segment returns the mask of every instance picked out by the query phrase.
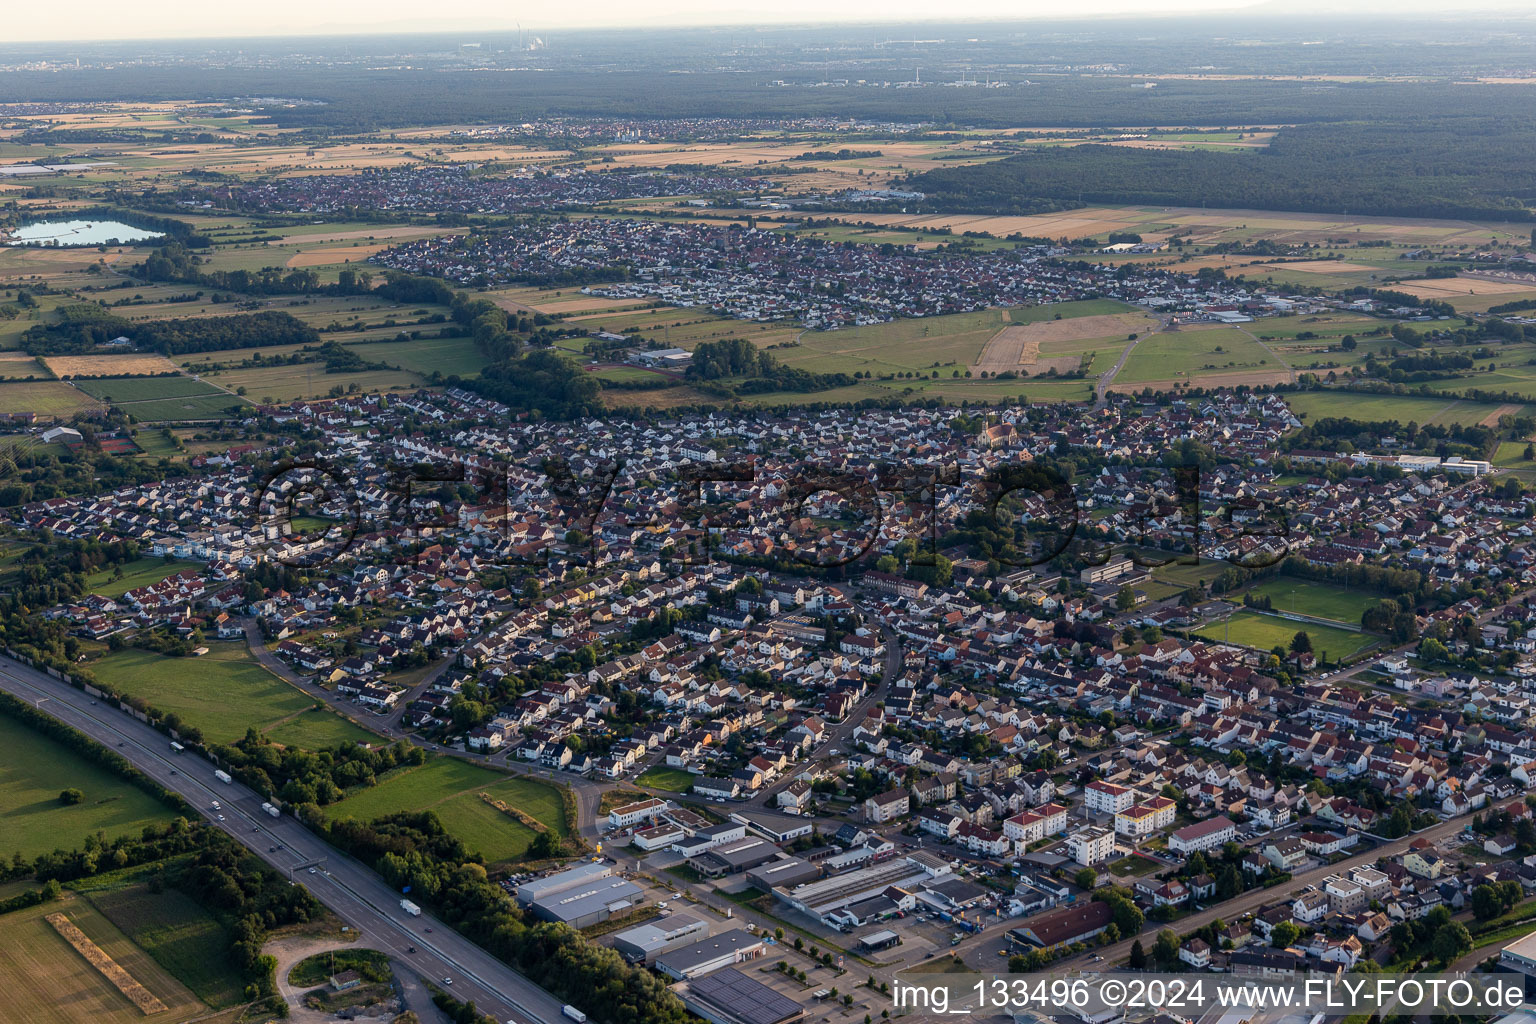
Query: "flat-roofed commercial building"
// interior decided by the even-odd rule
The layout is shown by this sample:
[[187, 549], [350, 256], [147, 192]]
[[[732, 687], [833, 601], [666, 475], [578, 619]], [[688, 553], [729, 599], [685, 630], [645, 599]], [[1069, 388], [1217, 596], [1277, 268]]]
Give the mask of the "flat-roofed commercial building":
[[517, 887], [516, 894], [519, 901], [525, 904], [529, 904], [547, 895], [569, 887], [610, 877], [613, 873], [612, 865], [601, 862], [588, 862], [566, 870], [521, 884]]
[[1220, 846], [1235, 836], [1235, 824], [1226, 816], [1218, 816], [1183, 827], [1171, 833], [1168, 840], [1168, 849], [1172, 852], [1186, 855]]
[[655, 968], [678, 981], [700, 977], [721, 969], [756, 958], [766, 949], [762, 936], [740, 929], [732, 929], [690, 945], [664, 953], [654, 959]]
[[535, 915], [545, 920], [565, 923], [576, 928], [582, 928], [608, 920], [613, 915], [627, 912], [639, 902], [644, 892], [641, 887], [625, 879], [605, 878], [589, 883], [578, 884], [546, 895], [532, 902], [530, 906]]
[[765, 892], [770, 892], [777, 887], [793, 887], [819, 878], [822, 870], [816, 865], [797, 857], [790, 857], [761, 865], [748, 871], [746, 876], [753, 886]]
[[1536, 931], [1508, 945], [1501, 951], [1499, 961], [1501, 966], [1520, 972], [1528, 976], [1536, 977]]
[[693, 981], [680, 993], [686, 1008], [712, 1024], [792, 1024], [805, 1016], [805, 1008], [793, 999], [731, 967]]
[[704, 920], [684, 914], [676, 914], [670, 917], [647, 923], [620, 932], [614, 936], [614, 949], [633, 962], [644, 962], [664, 953], [699, 941], [708, 936], [709, 926]]
[[765, 839], [754, 835], [746, 838], [714, 847], [689, 858], [689, 865], [706, 877], [715, 878], [742, 873], [774, 859], [781, 853], [780, 848]]

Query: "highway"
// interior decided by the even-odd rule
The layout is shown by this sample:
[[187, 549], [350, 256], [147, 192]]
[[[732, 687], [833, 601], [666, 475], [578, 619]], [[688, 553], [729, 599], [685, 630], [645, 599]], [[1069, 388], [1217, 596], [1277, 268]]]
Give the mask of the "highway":
[[303, 883], [319, 901], [363, 934], [368, 947], [378, 949], [496, 1019], [521, 1024], [554, 1024], [561, 1020], [561, 1002], [431, 916], [411, 917], [398, 907], [401, 897], [364, 864], [335, 850], [286, 813], [275, 819], [260, 809], [264, 798], [239, 783], [222, 783], [214, 776], [215, 766], [197, 755], [173, 753], [168, 737], [131, 716], [22, 663], [0, 656], [0, 689], [26, 701], [117, 752], [154, 781], [182, 796], [195, 810], [280, 871]]

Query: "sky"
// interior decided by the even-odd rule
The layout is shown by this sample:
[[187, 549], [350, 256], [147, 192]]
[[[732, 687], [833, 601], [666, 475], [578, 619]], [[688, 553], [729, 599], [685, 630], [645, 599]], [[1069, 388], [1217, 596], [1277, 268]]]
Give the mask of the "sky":
[[[655, 27], [824, 22], [928, 21], [936, 18], [988, 20], [1136, 15], [1173, 15], [1271, 6], [1263, 0], [1072, 0], [950, 0], [938, 8], [929, 0], [637, 0], [584, 0], [579, 4], [542, 0], [513, 4], [503, 0], [451, 0], [434, 6], [416, 0], [271, 0], [213, 3], [184, 0], [75, 0], [62, 4], [26, 2], [6, 4], [4, 34], [11, 42], [37, 41], [323, 35], [410, 31], [495, 31], [517, 28], [545, 30], [632, 26]], [[1300, 0], [1300, 5], [1337, 13], [1379, 6], [1385, 0]], [[1529, 12], [1529, 0], [1472, 0], [1478, 8]], [[1444, 5], [1428, 0], [1393, 0], [1392, 11], [1444, 9]]]

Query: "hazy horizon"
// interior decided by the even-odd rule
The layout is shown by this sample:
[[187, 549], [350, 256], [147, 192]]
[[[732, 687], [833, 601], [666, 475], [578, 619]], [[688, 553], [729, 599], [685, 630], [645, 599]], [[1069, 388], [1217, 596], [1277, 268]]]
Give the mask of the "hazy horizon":
[[[13, 11], [7, 18], [10, 43], [96, 43], [120, 40], [269, 38], [414, 33], [499, 32], [520, 29], [545, 32], [616, 28], [652, 29], [827, 24], [929, 23], [1155, 17], [1227, 14], [1346, 17], [1377, 12], [1465, 20], [1469, 10], [1449, 11], [1431, 0], [1367, 0], [1343, 8], [1328, 0], [1294, 0], [1283, 5], [1270, 0], [1083, 0], [1065, 14], [1060, 5], [1039, 0], [966, 0], [946, 6], [943, 18], [935, 18], [932, 5], [911, 0], [850, 0], [834, 7], [811, 0], [781, 0], [772, 6], [720, 5], [704, 0], [646, 0], [642, 3], [590, 0], [581, 19], [573, 20], [566, 5], [541, 4], [519, 9], [514, 17], [493, 0], [461, 0], [449, 16], [423, 17], [420, 6], [407, 0], [347, 0], [322, 7], [297, 0], [269, 0], [268, 4], [210, 7], [164, 2], [129, 8], [108, 0], [82, 0], [66, 10], [35, 7]], [[1524, 0], [1476, 0], [1478, 14], [1533, 16]]]

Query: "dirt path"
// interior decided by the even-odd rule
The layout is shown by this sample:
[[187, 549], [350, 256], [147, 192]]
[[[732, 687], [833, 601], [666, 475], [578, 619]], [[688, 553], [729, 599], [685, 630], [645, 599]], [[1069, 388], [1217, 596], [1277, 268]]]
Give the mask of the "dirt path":
[[1270, 346], [1246, 328], [1238, 329], [1256, 343], [1285, 368], [1289, 383], [1295, 383], [1296, 375], [1294, 368]]
[[297, 963], [314, 954], [349, 948], [352, 944], [342, 943], [333, 938], [294, 937], [276, 940], [268, 944], [263, 951], [277, 960], [275, 975], [278, 992], [290, 1006], [290, 1020], [296, 1024], [334, 1024], [335, 1016], [306, 1008], [302, 1005], [302, 997], [308, 989], [293, 986], [288, 981], [289, 970]]

